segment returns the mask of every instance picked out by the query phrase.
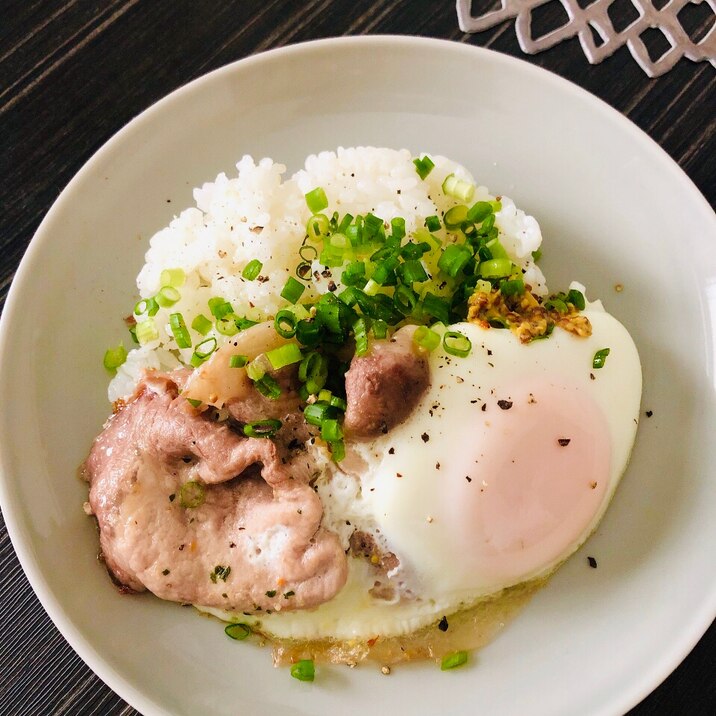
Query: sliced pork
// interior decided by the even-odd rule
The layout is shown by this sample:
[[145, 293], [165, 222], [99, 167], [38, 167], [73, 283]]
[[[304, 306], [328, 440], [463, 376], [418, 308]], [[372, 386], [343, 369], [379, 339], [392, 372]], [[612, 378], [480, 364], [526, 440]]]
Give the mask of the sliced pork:
[[376, 340], [371, 343], [369, 352], [362, 356], [355, 356], [345, 376], [347, 403], [344, 425], [347, 436], [359, 438], [369, 438], [387, 432], [402, 421], [412, 412], [430, 383], [429, 367], [426, 358], [419, 354], [413, 345], [414, 326], [406, 326], [398, 331], [388, 340]]
[[[296, 416], [286, 420], [279, 440], [243, 437], [225, 423], [213, 421], [210, 411], [202, 413], [193, 410], [170, 377], [154, 376], [141, 382], [134, 399], [112, 416], [94, 444], [85, 465], [85, 474], [90, 483], [90, 506], [99, 523], [101, 548], [106, 564], [118, 581], [136, 591], [147, 589], [163, 599], [240, 611], [312, 608], [332, 598], [346, 582], [347, 561], [336, 535], [321, 528], [322, 505], [307, 481], [312, 467], [303, 450], [291, 450], [304, 430]], [[187, 502], [181, 488], [188, 483], [201, 498]], [[254, 414], [255, 421], [267, 416]]]

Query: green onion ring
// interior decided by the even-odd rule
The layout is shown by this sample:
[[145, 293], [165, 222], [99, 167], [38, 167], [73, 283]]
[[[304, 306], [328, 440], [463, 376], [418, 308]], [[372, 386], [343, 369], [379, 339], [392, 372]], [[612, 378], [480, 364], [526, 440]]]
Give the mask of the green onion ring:
[[446, 331], [443, 337], [443, 347], [448, 354], [460, 357], [466, 357], [470, 354], [472, 347], [470, 339], [463, 334], [457, 331]]
[[241, 623], [234, 623], [226, 626], [224, 631], [227, 636], [235, 640], [245, 640], [251, 633], [251, 629], [248, 625]]
[[282, 426], [282, 421], [275, 419], [265, 419], [248, 423], [243, 428], [243, 432], [247, 437], [258, 438], [272, 438]]

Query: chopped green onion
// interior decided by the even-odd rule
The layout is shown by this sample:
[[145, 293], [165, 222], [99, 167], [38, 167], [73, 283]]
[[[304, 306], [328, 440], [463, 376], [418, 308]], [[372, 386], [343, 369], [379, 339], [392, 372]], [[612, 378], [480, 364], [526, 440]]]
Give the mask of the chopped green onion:
[[105, 368], [111, 371], [115, 370], [125, 362], [127, 357], [127, 352], [122, 343], [121, 343], [115, 348], [111, 348], [106, 351], [104, 355], [103, 362]]
[[377, 294], [380, 290], [380, 286], [377, 282], [372, 279], [369, 279], [365, 286], [363, 290], [364, 293], [369, 296], [373, 296]]
[[337, 408], [344, 412], [347, 410], [347, 404], [345, 400], [337, 396], [332, 396], [329, 401], [329, 404], [333, 407]]
[[483, 222], [492, 212], [492, 206], [490, 202], [482, 201], [478, 201], [468, 210], [466, 219], [469, 222], [477, 224]]
[[444, 218], [446, 228], [453, 229], [460, 227], [463, 223], [467, 221], [468, 211], [468, 207], [462, 204], [453, 207], [445, 213]]
[[216, 330], [221, 334], [227, 336], [234, 336], [239, 330], [237, 323], [239, 318], [234, 312], [223, 315], [224, 316], [216, 321]]
[[202, 401], [198, 399], [187, 398], [187, 402], [194, 408], [198, 408], [202, 405]]
[[341, 282], [346, 286], [353, 286], [361, 282], [365, 279], [366, 269], [365, 262], [361, 261], [356, 261], [348, 264], [341, 275]]
[[143, 299], [136, 303], [133, 311], [135, 315], [140, 316], [146, 313], [150, 317], [155, 316], [159, 309], [159, 305], [153, 296], [147, 299]]
[[292, 677], [301, 681], [311, 682], [314, 681], [315, 675], [315, 669], [313, 660], [307, 659], [309, 660], [300, 660], [291, 666], [290, 671]]
[[379, 319], [374, 321], [371, 327], [371, 331], [376, 339], [382, 339], [386, 338], [387, 334], [387, 323], [383, 320]]
[[405, 228], [405, 219], [401, 217], [396, 217], [391, 220], [391, 233], [394, 239], [398, 240], [398, 241], [405, 237], [406, 233]]
[[345, 446], [344, 441], [342, 439], [329, 442], [329, 446], [331, 450], [332, 459], [337, 463], [341, 461], [345, 458]]
[[395, 285], [396, 280], [395, 275], [395, 269], [399, 266], [399, 261], [396, 257], [392, 256], [380, 262], [376, 267], [373, 273], [372, 280], [376, 283], [383, 286], [390, 285]]
[[442, 225], [438, 216], [434, 215], [425, 219], [425, 225], [429, 232], [440, 231]]
[[479, 263], [479, 274], [485, 278], [502, 278], [510, 275], [512, 271], [512, 264], [510, 260], [502, 258], [503, 259], [493, 259]]
[[609, 348], [605, 348], [597, 351], [594, 355], [592, 364], [594, 369], [601, 369], [605, 364], [607, 356], [611, 353]]
[[264, 377], [265, 373], [270, 369], [270, 365], [264, 354], [261, 354], [247, 364], [246, 370], [248, 377], [253, 381], [257, 381]]
[[446, 195], [457, 199], [464, 202], [470, 202], [474, 195], [475, 185], [467, 181], [457, 178], [454, 174], [450, 174], [445, 179], [442, 185], [442, 190]]
[[507, 252], [498, 239], [492, 239], [486, 243], [486, 248], [490, 251], [492, 259], [505, 259], [509, 258]]
[[323, 388], [325, 389], [321, 389], [317, 395], [317, 402], [323, 402], [330, 403], [331, 397], [332, 399], [332, 394], [330, 390]]
[[467, 357], [471, 351], [472, 347], [470, 339], [463, 334], [457, 331], [446, 331], [443, 336], [443, 347], [448, 354], [460, 357]]
[[191, 324], [191, 328], [196, 331], [202, 335], [206, 335], [212, 327], [212, 322], [208, 319], [202, 314], [198, 314], [193, 320]]
[[398, 268], [398, 272], [403, 283], [407, 285], [417, 282], [422, 282], [427, 281], [429, 277], [422, 263], [416, 259], [410, 259], [401, 264]]
[[422, 307], [426, 313], [446, 325], [450, 323], [449, 317], [450, 309], [449, 302], [444, 299], [438, 297], [427, 291], [423, 299]]
[[295, 337], [303, 346], [316, 346], [321, 339], [322, 335], [322, 326], [317, 320], [299, 320], [296, 326]]
[[354, 218], [350, 213], [347, 213], [340, 222], [337, 227], [337, 232], [344, 234], [348, 228], [351, 224]]
[[304, 292], [305, 286], [298, 281], [294, 277], [289, 277], [283, 289], [280, 293], [281, 297], [293, 304], [295, 304]]
[[435, 349], [440, 343], [440, 335], [426, 326], [419, 326], [415, 331], [413, 338], [413, 342], [420, 348], [424, 350], [431, 351]]
[[236, 354], [229, 357], [229, 366], [233, 368], [238, 368], [245, 367], [248, 362], [248, 356], [240, 354]]
[[400, 247], [400, 256], [406, 260], [414, 260], [419, 259], [427, 252], [431, 251], [432, 247], [428, 242], [424, 241], [417, 244], [411, 241]]
[[[309, 218], [306, 228], [306, 233], [310, 241], [318, 242], [330, 234], [330, 223], [328, 217], [324, 214], [318, 213]], [[305, 258], [303, 254], [301, 258]]]
[[316, 214], [322, 211], [328, 207], [328, 200], [324, 190], [320, 187], [318, 187], [305, 194], [305, 200], [310, 211], [314, 214]]
[[304, 409], [304, 417], [307, 423], [320, 427], [326, 420], [337, 419], [341, 412], [335, 407], [328, 404], [316, 402], [318, 403], [308, 404]]
[[423, 159], [417, 158], [413, 159], [413, 162], [416, 168], [416, 171], [421, 180], [425, 180], [426, 178], [431, 172], [434, 167], [434, 163], [429, 156], [425, 155], [421, 158]]
[[242, 272], [242, 277], [249, 281], [253, 281], [258, 277], [263, 266], [262, 262], [257, 259], [253, 259], [247, 264]]
[[586, 303], [584, 295], [578, 290], [574, 289], [570, 289], [567, 295], [567, 300], [575, 306], [580, 311], [585, 309]]
[[264, 419], [246, 424], [243, 428], [243, 432], [247, 437], [258, 438], [272, 438], [282, 426], [282, 421], [275, 419]]
[[251, 630], [248, 625], [240, 623], [234, 623], [226, 626], [224, 631], [227, 636], [235, 640], [244, 640], [251, 634]]
[[135, 327], [135, 334], [140, 345], [143, 345], [158, 338], [159, 334], [153, 318], [149, 318], [137, 323]]
[[259, 325], [257, 321], [253, 321], [244, 317], [236, 317], [235, 320], [238, 327], [240, 331], [244, 330], [255, 325]]
[[412, 313], [418, 302], [418, 296], [408, 285], [400, 285], [395, 290], [393, 298], [394, 303], [397, 309], [406, 316]]
[[171, 330], [178, 347], [182, 349], [191, 347], [192, 343], [190, 336], [181, 313], [172, 313], [169, 317], [169, 322]]
[[284, 345], [269, 351], [265, 354], [275, 371], [288, 365], [300, 362], [303, 358], [301, 351], [296, 343], [288, 343]]
[[318, 255], [318, 250], [313, 246], [308, 244], [304, 244], [299, 251], [299, 256], [306, 262], [312, 262]]
[[368, 350], [368, 342], [366, 322], [364, 318], [360, 318], [354, 322], [353, 327], [354, 334], [356, 345], [355, 355], [360, 356], [364, 355]]
[[179, 288], [185, 283], [186, 275], [183, 269], [179, 268], [164, 269], [160, 275], [160, 286], [169, 286], [175, 288]]
[[204, 360], [210, 356], [217, 348], [217, 340], [215, 337], [211, 337], [206, 339], [197, 345], [195, 349], [195, 354], [200, 358]]
[[325, 419], [321, 424], [321, 438], [327, 442], [334, 442], [343, 438], [343, 432], [337, 419]]
[[316, 351], [312, 351], [304, 357], [299, 366], [298, 376], [300, 381], [306, 384], [306, 387], [310, 394], [318, 393], [325, 385], [328, 373], [328, 361], [324, 356]]
[[271, 400], [275, 400], [279, 398], [281, 394], [281, 388], [277, 381], [269, 375], [265, 374], [264, 376], [254, 382], [254, 386], [263, 396], [268, 398]]
[[297, 317], [293, 311], [287, 309], [283, 309], [277, 313], [274, 322], [274, 327], [277, 333], [282, 337], [288, 339], [292, 338], [295, 334], [298, 321]]
[[453, 244], [445, 248], [438, 261], [438, 268], [448, 275], [454, 278], [466, 265], [472, 257], [470, 249], [463, 245]]
[[555, 296], [544, 303], [545, 308], [558, 311], [560, 313], [564, 314], [568, 312], [568, 307], [566, 302], [561, 298]]
[[525, 291], [525, 286], [524, 281], [520, 278], [517, 279], [505, 280], [500, 284], [500, 290], [503, 296], [522, 295]]
[[541, 258], [543, 253], [541, 249], [538, 249], [534, 251], [533, 250], [532, 255], [533, 260], [536, 264]]
[[173, 305], [179, 301], [181, 297], [181, 295], [177, 289], [168, 285], [166, 286], [162, 286], [155, 297], [157, 304], [162, 307], [168, 307]]
[[187, 481], [180, 489], [180, 505], [184, 508], [196, 508], [202, 505], [205, 500], [205, 488], [201, 483], [194, 481]]
[[468, 655], [467, 651], [458, 651], [447, 654], [443, 658], [441, 664], [441, 670], [445, 671], [459, 667], [465, 664], [468, 659]]
[[225, 301], [225, 299], [217, 297], [209, 298], [208, 304], [210, 311], [215, 319], [219, 320], [228, 313], [233, 313], [233, 308], [229, 302]]

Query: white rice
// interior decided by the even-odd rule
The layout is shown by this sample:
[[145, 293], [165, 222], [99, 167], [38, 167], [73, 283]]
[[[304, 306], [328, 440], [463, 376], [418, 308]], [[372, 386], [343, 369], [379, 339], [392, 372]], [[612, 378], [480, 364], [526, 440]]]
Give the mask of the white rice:
[[[112, 402], [130, 395], [145, 368], [172, 369], [190, 360], [193, 349], [178, 349], [168, 323], [170, 313], [182, 312], [194, 345], [206, 338], [189, 327], [199, 313], [211, 318], [207, 303], [214, 296], [230, 301], [236, 313], [256, 321], [272, 317], [285, 303], [279, 295], [288, 277], [294, 274], [310, 213], [303, 195], [317, 187], [323, 187], [330, 203], [326, 213], [374, 214], [387, 222], [396, 217], [404, 217], [408, 234], [423, 225], [427, 216], [440, 215], [459, 202], [444, 195], [440, 187], [448, 174], [475, 181], [465, 168], [444, 157], [430, 155], [436, 166], [424, 182], [417, 176], [410, 151], [368, 147], [344, 148], [307, 157], [304, 168], [285, 180], [286, 167], [266, 157], [257, 163], [248, 155], [237, 164], [237, 177], [229, 178], [224, 174], [194, 190], [195, 207], [185, 210], [151, 238], [145, 262], [136, 280], [141, 298], [153, 297], [160, 288], [160, 273], [167, 268], [183, 268], [187, 282], [180, 288], [181, 298], [174, 306], [160, 309], [154, 318], [160, 337], [131, 351], [109, 386], [107, 395]], [[542, 236], [537, 221], [517, 208], [508, 197], [501, 196], [502, 208], [496, 215], [499, 238], [513, 262], [525, 270], [525, 279], [540, 296], [547, 293], [544, 277], [532, 260], [532, 252], [539, 248]], [[240, 274], [252, 258], [262, 261], [261, 280], [247, 281]], [[328, 282], [318, 274], [306, 295], [326, 292]], [[486, 187], [478, 185], [473, 201], [494, 199]], [[206, 337], [215, 336], [220, 346], [228, 339], [213, 330]], [[332, 276], [340, 291], [339, 270]]]

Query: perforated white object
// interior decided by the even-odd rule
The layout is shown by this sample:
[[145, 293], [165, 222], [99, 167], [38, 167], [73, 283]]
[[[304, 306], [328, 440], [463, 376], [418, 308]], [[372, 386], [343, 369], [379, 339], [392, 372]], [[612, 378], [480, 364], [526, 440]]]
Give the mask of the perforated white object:
[[[516, 18], [515, 27], [521, 49], [528, 54], [535, 54], [577, 35], [589, 63], [597, 64], [626, 44], [633, 57], [649, 77], [656, 77], [668, 71], [683, 57], [693, 61], [708, 61], [716, 67], [716, 22], [713, 23], [708, 33], [697, 42], [693, 41], [679, 17], [685, 6], [706, 4], [716, 16], [716, 0], [671, 0], [659, 9], [649, 0], [629, 0], [639, 16], [624, 28], [617, 31], [608, 10], [615, 0], [595, 0], [586, 6], [588, 0], [501, 0], [501, 7], [474, 15], [472, 0], [457, 0], [458, 23], [461, 29], [469, 33], [483, 31], [509, 19]], [[532, 14], [535, 9], [550, 2], [560, 2], [569, 18], [565, 24], [539, 37], [534, 37], [532, 31]], [[644, 40], [644, 34], [651, 28], [659, 29], [671, 47], [657, 59], [652, 60]]]

